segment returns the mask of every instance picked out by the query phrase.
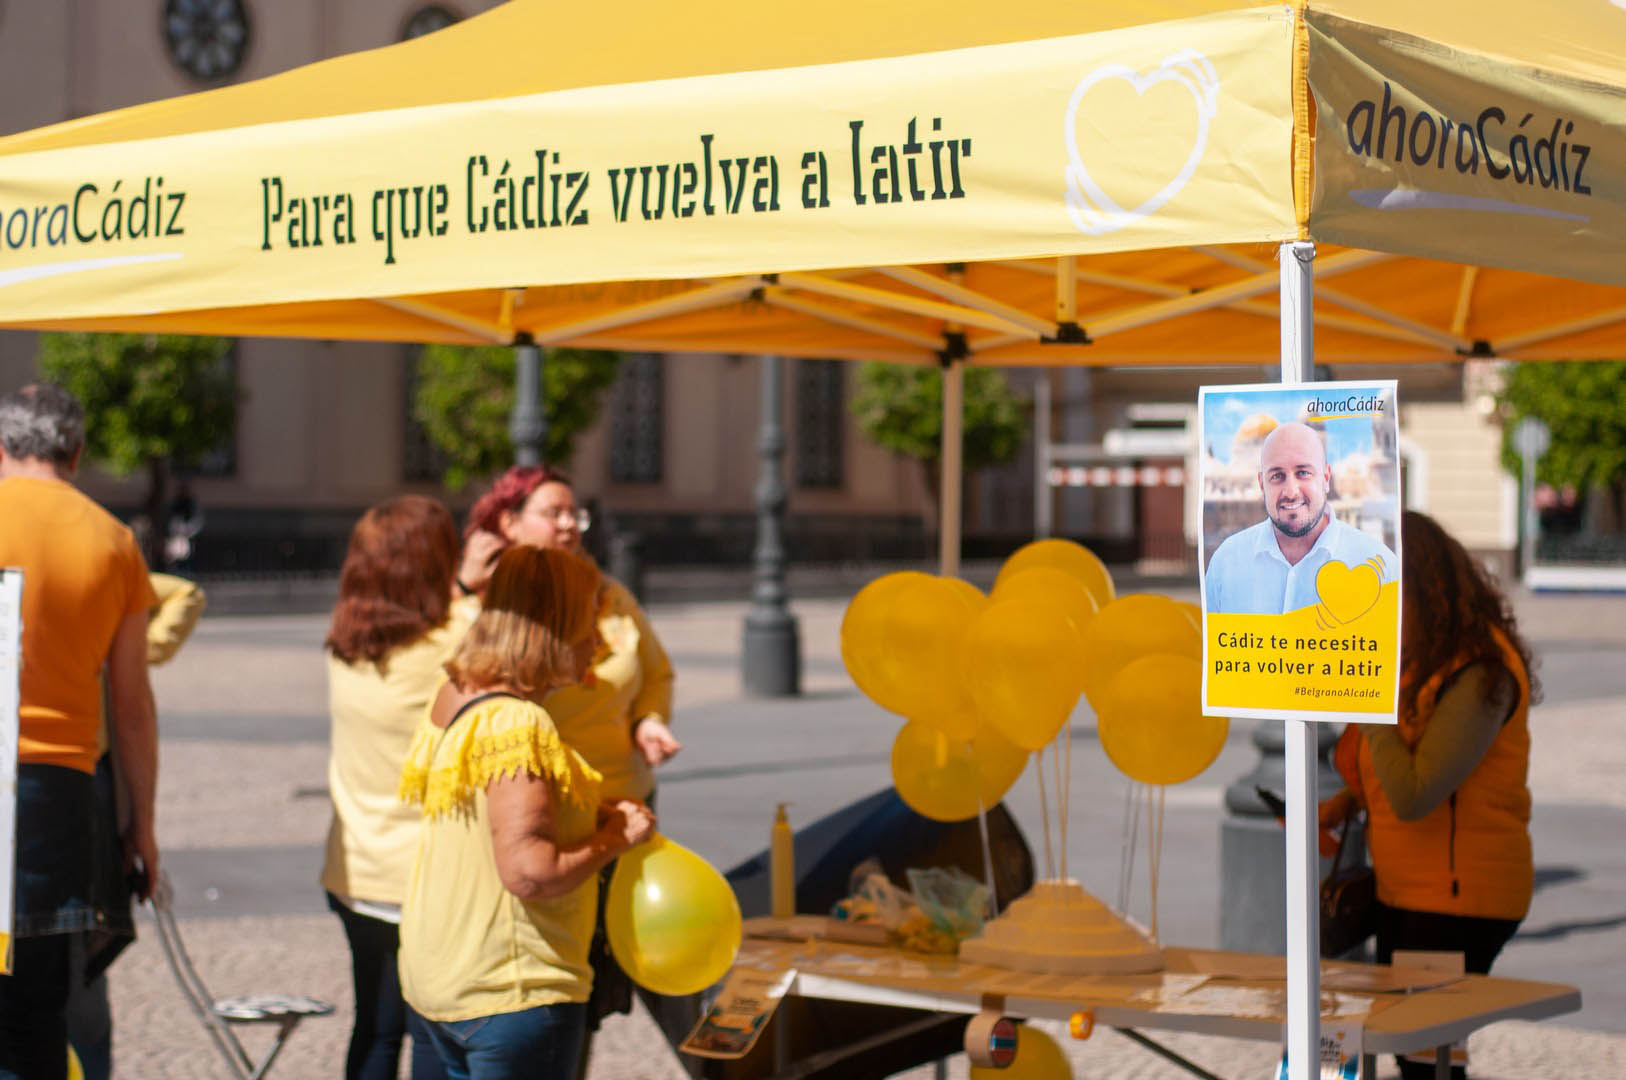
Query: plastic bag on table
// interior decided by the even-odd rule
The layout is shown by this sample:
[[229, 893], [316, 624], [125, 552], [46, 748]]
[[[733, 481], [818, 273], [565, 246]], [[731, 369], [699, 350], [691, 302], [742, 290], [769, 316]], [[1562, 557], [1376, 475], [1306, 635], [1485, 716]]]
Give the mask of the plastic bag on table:
[[832, 914], [837, 918], [857, 924], [873, 924], [883, 926], [889, 930], [896, 930], [916, 910], [914, 898], [907, 892], [896, 887], [881, 870], [879, 863], [872, 859], [867, 859], [854, 869], [850, 895], [836, 904]]
[[989, 893], [985, 885], [958, 868], [907, 869], [907, 873], [915, 902], [936, 928], [959, 941], [981, 934], [988, 907]]

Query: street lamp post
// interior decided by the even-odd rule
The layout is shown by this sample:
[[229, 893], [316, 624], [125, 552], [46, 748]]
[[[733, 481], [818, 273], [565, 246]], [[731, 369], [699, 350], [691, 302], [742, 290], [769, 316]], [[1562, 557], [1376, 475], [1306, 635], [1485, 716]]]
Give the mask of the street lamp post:
[[757, 539], [754, 551], [755, 577], [751, 607], [745, 619], [743, 638], [743, 685], [749, 695], [771, 697], [796, 696], [800, 691], [799, 626], [787, 607], [786, 560], [782, 539], [782, 527], [788, 495], [781, 475], [785, 441], [780, 419], [783, 358], [776, 356], [761, 356], [761, 412], [758, 441], [759, 476], [755, 491], [757, 518]]
[[547, 422], [541, 401], [542, 360], [541, 349], [524, 334], [515, 342], [515, 398], [509, 426], [515, 464], [522, 466], [542, 465], [547, 433]]

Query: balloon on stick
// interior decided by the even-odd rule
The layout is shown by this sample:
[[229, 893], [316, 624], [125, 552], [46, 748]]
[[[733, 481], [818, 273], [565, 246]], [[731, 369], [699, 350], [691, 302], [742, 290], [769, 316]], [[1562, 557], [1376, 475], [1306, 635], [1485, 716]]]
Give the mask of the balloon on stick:
[[989, 599], [1000, 602], [1009, 601], [1057, 608], [1072, 621], [1079, 632], [1099, 608], [1095, 598], [1078, 578], [1054, 567], [1037, 566], [1002, 575]]
[[1164, 595], [1134, 594], [1116, 599], [1103, 607], [1083, 629], [1083, 662], [1080, 666], [1084, 692], [1097, 714], [1101, 713], [1108, 684], [1130, 661], [1155, 653], [1167, 653], [1189, 657], [1201, 662], [1201, 633], [1177, 603]]
[[887, 615], [894, 596], [914, 580], [930, 580], [930, 575], [917, 572], [903, 572], [885, 575], [865, 585], [848, 605], [842, 621], [840, 635], [842, 659], [849, 674], [862, 692], [881, 707], [894, 712], [900, 712], [905, 693], [888, 680], [894, 672], [881, 670], [876, 661], [886, 652], [885, 636]]
[[980, 718], [1011, 742], [1026, 750], [1040, 750], [1056, 735], [1075, 707], [1080, 693], [1080, 636], [1072, 621], [1056, 606], [1017, 600], [995, 600], [975, 618], [960, 645], [960, 674]]
[[1114, 675], [1105, 692], [1096, 722], [1102, 747], [1117, 768], [1132, 779], [1145, 784], [1170, 785], [1192, 779], [1211, 765], [1223, 748], [1228, 734], [1228, 719], [1203, 715], [1201, 705], [1202, 662], [1187, 656], [1157, 653], [1134, 659]]
[[654, 992], [670, 996], [694, 994], [718, 982], [730, 969], [741, 942], [742, 918], [734, 892], [722, 875], [701, 857], [676, 842], [658, 834], [619, 857], [610, 881], [604, 916], [609, 944], [619, 964], [635, 982]]
[[887, 690], [888, 700], [881, 703], [890, 710], [907, 717], [928, 717], [952, 714], [965, 709], [968, 703], [958, 678], [958, 646], [981, 603], [985, 602], [973, 587], [953, 579], [916, 574], [883, 595], [887, 605], [882, 622], [883, 650], [863, 662]]
[[1029, 568], [1042, 566], [1057, 569], [1069, 574], [1082, 584], [1096, 602], [1097, 607], [1104, 607], [1116, 597], [1115, 589], [1105, 565], [1087, 548], [1072, 541], [1050, 538], [1034, 541], [1021, 547], [1006, 560], [996, 578], [995, 592], [1007, 576]]
[[962, 821], [977, 815], [980, 805], [984, 810], [998, 804], [1018, 778], [1028, 761], [1028, 754], [985, 726], [969, 741], [952, 740], [919, 721], [910, 721], [901, 729], [893, 744], [891, 762], [894, 783], [902, 800], [922, 816], [941, 821]]

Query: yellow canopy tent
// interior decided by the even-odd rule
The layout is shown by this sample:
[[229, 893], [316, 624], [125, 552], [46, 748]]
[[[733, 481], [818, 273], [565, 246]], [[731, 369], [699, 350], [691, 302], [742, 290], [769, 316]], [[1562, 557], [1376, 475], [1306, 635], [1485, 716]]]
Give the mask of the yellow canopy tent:
[[[0, 140], [0, 326], [551, 344], [640, 350], [748, 352], [934, 362], [999, 364], [1257, 363], [1281, 349], [1286, 378], [1308, 371], [1310, 244], [1318, 245], [1314, 316], [1317, 358], [1333, 362], [1435, 360], [1445, 357], [1574, 358], [1626, 355], [1626, 143], [1621, 136], [1626, 16], [1619, 0], [1579, 0], [1540, 11], [1454, 0], [1318, 0], [1260, 6], [1241, 0], [1040, 0], [1019, 4], [842, 0], [774, 16], [728, 0], [602, 5], [516, 1], [428, 37], [233, 87], [78, 120]], [[1309, 1076], [1315, 1042], [1313, 740], [1289, 721], [1290, 1053], [1295, 1077]]]

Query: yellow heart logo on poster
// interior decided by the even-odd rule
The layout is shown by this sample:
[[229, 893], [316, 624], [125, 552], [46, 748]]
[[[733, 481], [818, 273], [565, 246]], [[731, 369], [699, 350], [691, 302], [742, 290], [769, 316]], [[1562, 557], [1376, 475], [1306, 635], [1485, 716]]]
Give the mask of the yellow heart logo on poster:
[[1066, 200], [1070, 217], [1081, 231], [1092, 234], [1114, 232], [1156, 212], [1174, 198], [1192, 177], [1204, 153], [1218, 105], [1219, 78], [1212, 64], [1200, 52], [1179, 50], [1145, 73], [1120, 64], [1103, 65], [1088, 74], [1075, 86], [1066, 111], [1065, 132], [1068, 153]]
[[1317, 595], [1326, 611], [1340, 623], [1347, 624], [1361, 617], [1377, 603], [1381, 585], [1381, 579], [1377, 569], [1367, 563], [1351, 567], [1342, 562], [1333, 560], [1322, 566], [1315, 578]]

